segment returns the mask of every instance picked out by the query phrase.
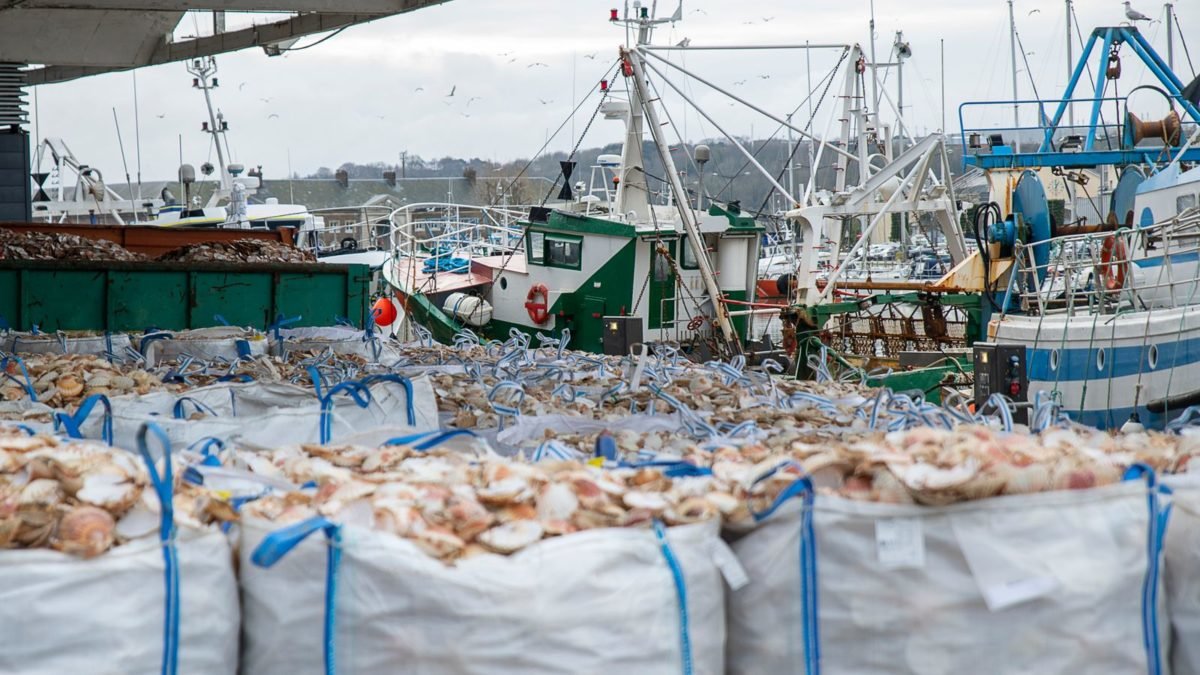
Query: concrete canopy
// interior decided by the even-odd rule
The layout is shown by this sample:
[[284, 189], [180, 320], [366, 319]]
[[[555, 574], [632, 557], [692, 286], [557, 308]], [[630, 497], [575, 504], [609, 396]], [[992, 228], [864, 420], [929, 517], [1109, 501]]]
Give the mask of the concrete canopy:
[[[302, 36], [330, 31], [439, 4], [450, 0], [0, 0], [0, 62], [31, 63], [43, 66], [26, 71], [28, 85], [48, 84], [106, 72], [213, 55], [247, 48], [286, 44]], [[211, 10], [217, 12], [284, 12], [279, 21], [178, 41], [171, 39], [174, 31], [187, 10]]]

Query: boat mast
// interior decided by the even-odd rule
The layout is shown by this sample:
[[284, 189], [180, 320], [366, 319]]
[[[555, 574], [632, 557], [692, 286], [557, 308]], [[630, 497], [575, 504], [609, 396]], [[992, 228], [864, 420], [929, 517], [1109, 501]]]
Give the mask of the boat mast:
[[1173, 3], [1168, 2], [1164, 5], [1166, 13], [1166, 19], [1165, 24], [1167, 36], [1167, 60], [1169, 69], [1174, 71], [1173, 53]]
[[871, 42], [871, 62], [872, 84], [873, 85], [871, 110], [873, 112], [879, 109], [879, 94], [878, 73], [876, 69], [877, 60], [876, 57], [876, 33], [874, 0], [870, 1], [870, 17], [869, 26]]
[[[637, 100], [648, 122], [653, 143], [658, 153], [671, 190], [676, 196], [677, 210], [687, 236], [691, 242], [703, 242], [695, 211], [691, 208], [679, 173], [674, 163], [667, 141], [663, 136], [657, 112], [645, 87], [646, 73], [643, 55], [635, 49], [622, 49], [622, 68], [628, 65], [628, 71], [632, 76], [626, 79], [633, 82], [630, 91], [631, 101]], [[714, 307], [715, 323], [728, 350], [735, 355], [742, 352], [738, 336], [731, 322], [727, 307], [722, 300], [722, 296], [711, 261], [704, 247], [698, 247], [696, 258], [700, 274]], [[639, 45], [647, 44], [654, 21], [643, 8], [636, 19], [639, 30]], [[631, 109], [631, 118], [636, 112]]]
[[[1067, 81], [1070, 82], [1074, 67], [1072, 25], [1073, 15], [1072, 0], [1065, 0], [1066, 8], [1066, 51]], [[1068, 113], [1069, 125], [1073, 128], [1075, 124], [1073, 112], [1073, 105], [1068, 101]]]
[[[625, 139], [622, 150], [622, 157], [615, 198], [617, 212], [632, 222], [650, 220], [649, 190], [644, 170], [643, 142], [644, 130], [643, 104], [642, 93], [638, 87], [628, 87], [629, 107]], [[648, 44], [652, 35], [653, 24], [648, 20], [648, 9], [643, 7], [640, 1], [635, 1], [633, 6], [634, 16], [630, 17], [626, 6], [625, 26], [627, 31], [632, 24], [637, 26], [637, 45]]]
[[1008, 0], [1008, 4], [1010, 23], [1010, 44], [1012, 79], [1012, 85], [1014, 125], [1014, 142], [1019, 145], [1019, 116], [1018, 91], [1017, 65], [1016, 34], [1013, 0]]
[[199, 89], [203, 92], [209, 119], [209, 127], [208, 131], [212, 136], [218, 158], [220, 182], [221, 190], [226, 191], [232, 189], [232, 177], [228, 174], [228, 170], [221, 141], [223, 131], [224, 119], [219, 120], [214, 111], [210, 90], [216, 87], [218, 83], [214, 77], [210, 84], [209, 77], [217, 72], [216, 60], [210, 56], [204, 59], [195, 59], [187, 67], [188, 72], [194, 76], [193, 87]]

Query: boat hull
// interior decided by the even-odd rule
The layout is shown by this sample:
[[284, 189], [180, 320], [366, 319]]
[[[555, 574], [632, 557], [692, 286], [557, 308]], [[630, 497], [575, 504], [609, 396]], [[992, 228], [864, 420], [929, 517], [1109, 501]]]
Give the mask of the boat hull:
[[1058, 316], [1006, 316], [993, 322], [990, 333], [999, 344], [1024, 344], [1027, 348], [1030, 401], [1040, 392], [1056, 395], [1068, 415], [1077, 422], [1105, 429], [1119, 428], [1136, 412], [1141, 422], [1149, 428], [1162, 428], [1188, 406], [1200, 404], [1200, 306], [1185, 307], [1110, 315]]

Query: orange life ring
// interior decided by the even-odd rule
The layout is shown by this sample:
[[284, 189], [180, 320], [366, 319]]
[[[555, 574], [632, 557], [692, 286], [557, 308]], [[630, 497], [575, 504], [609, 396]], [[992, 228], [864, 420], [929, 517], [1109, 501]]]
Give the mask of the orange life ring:
[[1099, 274], [1104, 283], [1105, 288], [1109, 291], [1116, 291], [1124, 288], [1126, 277], [1126, 270], [1128, 263], [1128, 253], [1123, 240], [1111, 235], [1103, 241], [1101, 249], [1101, 262], [1099, 268]]
[[549, 293], [545, 285], [541, 284], [536, 284], [528, 291], [525, 307], [530, 317], [536, 324], [541, 325], [546, 323], [549, 319], [548, 303]]

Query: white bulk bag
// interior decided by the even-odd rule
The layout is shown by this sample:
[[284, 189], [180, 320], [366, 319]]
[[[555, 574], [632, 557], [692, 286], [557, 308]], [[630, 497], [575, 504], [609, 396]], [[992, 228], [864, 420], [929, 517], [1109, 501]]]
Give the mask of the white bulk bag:
[[[630, 529], [592, 530], [541, 541], [511, 556], [481, 555], [447, 566], [399, 537], [352, 526], [341, 527], [340, 559], [335, 576], [333, 646], [337, 671], [366, 675], [403, 672], [427, 675], [536, 675], [540, 673], [590, 673], [717, 674], [723, 671], [724, 622], [723, 584], [713, 551], [724, 551], [715, 522], [668, 528], [665, 535], [683, 582], [691, 670], [685, 670], [681, 605], [674, 575], [654, 531]], [[324, 632], [328, 543], [319, 533], [304, 540], [270, 567], [261, 567], [251, 560], [274, 524], [251, 518], [243, 522], [241, 581], [244, 614], [242, 671], [259, 675], [324, 673]]]
[[157, 363], [177, 360], [185, 355], [203, 362], [219, 360], [231, 362], [239, 358], [249, 358], [266, 354], [268, 346], [266, 336], [252, 329], [227, 326], [177, 331], [166, 331], [143, 336], [138, 346], [146, 360], [146, 368], [151, 368]]
[[1200, 614], [1200, 475], [1186, 474], [1164, 478], [1164, 483], [1172, 489], [1170, 523], [1165, 539], [1165, 574], [1167, 605], [1172, 631], [1171, 654], [1171, 670], [1174, 675], [1200, 675]]
[[[322, 441], [322, 406], [312, 389], [289, 384], [253, 383], [221, 383], [193, 390], [181, 395], [157, 392], [141, 397], [123, 396], [110, 399], [113, 410], [113, 445], [133, 450], [137, 431], [143, 422], [153, 421], [160, 425], [176, 447], [187, 447], [209, 436], [223, 441], [236, 440], [271, 447], [289, 443], [317, 443]], [[334, 394], [328, 415], [327, 430], [330, 440], [384, 426], [404, 427], [410, 431], [427, 431], [439, 428], [435, 394], [427, 377], [411, 379], [412, 399], [399, 383], [375, 381], [368, 386], [371, 397], [366, 409], [347, 396]], [[103, 409], [98, 406], [86, 420], [80, 420], [82, 435], [87, 438], [102, 438]], [[189, 419], [197, 409], [205, 415], [202, 419]], [[415, 424], [409, 424], [409, 403]]]
[[[95, 558], [85, 560], [50, 550], [0, 550], [0, 625], [4, 625], [5, 647], [0, 652], [0, 672], [30, 675], [160, 673], [164, 654], [164, 550], [156, 535], [119, 546]], [[237, 670], [239, 605], [230, 547], [223, 533], [180, 527], [177, 536], [179, 599], [178, 673], [235, 674]]]
[[[861, 675], [907, 673], [930, 675], [981, 672], [992, 674], [1063, 673], [1113, 674], [1152, 673], [1143, 641], [1143, 587], [1149, 567], [1148, 538], [1150, 520], [1146, 483], [1130, 482], [1093, 489], [1001, 497], [936, 508], [861, 502], [817, 495], [811, 510], [816, 566], [801, 566], [802, 501], [792, 498], [732, 545], [752, 582], [728, 597], [728, 671], [732, 675], [806, 673], [805, 641], [812, 638], [819, 646], [819, 667], [809, 662], [807, 673]], [[805, 633], [803, 593], [815, 588], [816, 632]], [[1147, 615], [1157, 620], [1160, 644], [1166, 645], [1166, 621], [1159, 608]]]
[[125, 360], [127, 352], [133, 348], [129, 335], [123, 333], [89, 336], [68, 336], [64, 334], [50, 333], [30, 334], [32, 333], [11, 332], [0, 336], [0, 352], [15, 353], [19, 355], [38, 354], [77, 354], [101, 356], [110, 353], [120, 360]]
[[[34, 549], [0, 551], [0, 626], [4, 626], [5, 646], [0, 652], [0, 672], [31, 674], [88, 673], [107, 674], [171, 672], [234, 675], [237, 671], [240, 607], [230, 545], [219, 530], [174, 524], [169, 535], [160, 528], [87, 560], [55, 551]], [[173, 480], [170, 470], [162, 477], [151, 465], [150, 478], [159, 503], [173, 503]], [[150, 455], [145, 443], [139, 443], [144, 460]]]
[[544, 440], [546, 430], [552, 430], [559, 434], [583, 434], [623, 430], [644, 433], [659, 431], [674, 431], [682, 429], [679, 414], [659, 414], [655, 415], [643, 414], [630, 415], [616, 419], [604, 419], [598, 420], [588, 417], [553, 414], [551, 415], [521, 415], [506, 424], [504, 430], [497, 433], [497, 441], [508, 446], [518, 447], [539, 443]]
[[368, 337], [365, 331], [346, 326], [316, 327], [289, 329], [282, 329], [278, 332], [280, 339], [271, 339], [271, 354], [283, 357], [288, 351], [301, 350], [325, 351], [330, 349], [334, 354], [359, 356], [370, 362], [390, 367], [400, 361], [401, 355], [394, 342], [387, 340], [377, 331]]

